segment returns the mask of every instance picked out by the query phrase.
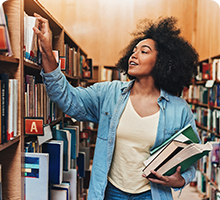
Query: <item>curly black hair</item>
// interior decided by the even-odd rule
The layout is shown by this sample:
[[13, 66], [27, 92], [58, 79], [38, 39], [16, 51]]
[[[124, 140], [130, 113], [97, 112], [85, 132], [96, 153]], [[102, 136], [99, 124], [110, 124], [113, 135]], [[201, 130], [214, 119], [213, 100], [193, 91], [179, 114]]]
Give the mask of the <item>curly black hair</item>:
[[116, 66], [119, 70], [125, 74], [127, 74], [130, 79], [135, 79], [135, 77], [130, 76], [128, 73], [128, 61], [136, 44], [145, 39], [151, 39], [155, 41], [155, 47], [157, 51], [157, 56], [155, 65], [152, 70], [151, 74], [154, 80], [155, 85], [158, 89], [162, 89], [171, 94], [174, 95], [180, 94], [184, 87], [188, 87], [191, 83], [192, 78], [197, 74], [198, 58], [199, 58], [198, 54], [192, 45], [180, 35], [180, 28], [177, 27], [177, 19], [174, 17], [169, 17], [165, 18], [160, 18], [154, 22], [152, 20], [146, 19], [143, 20], [138, 24], [136, 32], [131, 33], [134, 37], [131, 41], [129, 45], [123, 50], [123, 55], [117, 62]]

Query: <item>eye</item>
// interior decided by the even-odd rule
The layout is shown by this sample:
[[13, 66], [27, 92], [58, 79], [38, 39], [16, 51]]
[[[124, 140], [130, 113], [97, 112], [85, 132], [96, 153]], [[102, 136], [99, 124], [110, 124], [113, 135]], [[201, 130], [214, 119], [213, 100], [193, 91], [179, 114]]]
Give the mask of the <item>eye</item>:
[[147, 52], [146, 51], [142, 51], [142, 53], [147, 54]]

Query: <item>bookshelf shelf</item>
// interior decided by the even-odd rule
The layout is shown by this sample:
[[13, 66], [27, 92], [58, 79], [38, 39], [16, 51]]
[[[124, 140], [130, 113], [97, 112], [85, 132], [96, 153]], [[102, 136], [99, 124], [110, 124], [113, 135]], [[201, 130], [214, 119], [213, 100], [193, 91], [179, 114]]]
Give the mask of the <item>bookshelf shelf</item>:
[[[24, 164], [25, 141], [35, 141], [37, 137], [24, 137], [24, 118], [28, 113], [26, 108], [30, 108], [24, 104], [31, 101], [26, 101], [27, 97], [30, 93], [27, 96], [27, 91], [24, 85], [27, 84], [27, 76], [33, 76], [34, 83], [39, 83], [39, 85], [34, 85], [34, 92], [38, 91], [40, 97], [34, 96], [41, 100], [41, 105], [40, 114], [47, 117], [45, 124], [52, 118], [57, 118], [58, 119], [53, 121], [48, 125], [53, 126], [60, 122], [64, 121], [63, 113], [54, 105], [53, 110], [55, 107], [57, 113], [54, 113], [47, 111], [53, 108], [46, 105], [51, 105], [45, 99], [49, 100], [40, 82], [42, 79], [40, 75], [41, 67], [36, 64], [33, 64], [24, 60], [24, 52], [23, 52], [25, 40], [24, 17], [26, 14], [33, 17], [33, 13], [37, 13], [48, 20], [52, 34], [52, 45], [54, 50], [59, 50], [61, 56], [65, 56], [64, 48], [66, 43], [71, 47], [74, 47], [77, 52], [76, 63], [76, 71], [79, 71], [80, 60], [79, 60], [81, 55], [87, 58], [87, 53], [80, 47], [74, 39], [54, 17], [38, 0], [14, 0], [10, 1], [6, 1], [3, 5], [5, 13], [8, 18], [8, 22], [9, 34], [13, 55], [11, 58], [0, 54], [0, 73], [7, 73], [10, 78], [14, 78], [18, 80], [18, 119], [17, 124], [18, 132], [18, 136], [0, 145], [0, 163], [2, 166], [2, 199], [6, 199], [15, 200], [19, 199], [23, 200], [25, 191], [24, 185], [24, 175], [21, 170]], [[80, 83], [81, 80], [78, 73], [74, 77], [65, 73], [64, 73], [70, 83], [77, 87]], [[35, 106], [39, 101], [34, 101]], [[33, 115], [38, 115], [36, 111]], [[35, 149], [39, 152], [39, 147]], [[48, 113], [53, 116], [48, 116]]]
[[9, 57], [1, 55], [0, 56], [0, 62], [3, 63], [9, 63], [18, 64], [19, 63], [19, 59], [13, 57]]
[[43, 68], [41, 67], [36, 64], [31, 63], [26, 61], [24, 61], [24, 66], [27, 68], [31, 68], [39, 71]]
[[49, 124], [51, 126], [53, 126], [60, 122], [65, 118], [63, 117], [59, 117], [58, 119], [54, 121]]
[[17, 135], [14, 139], [13, 137], [13, 140], [9, 141], [6, 143], [0, 145], [0, 151], [2, 151], [14, 144], [20, 141], [20, 137], [21, 139], [20, 134], [18, 137]]

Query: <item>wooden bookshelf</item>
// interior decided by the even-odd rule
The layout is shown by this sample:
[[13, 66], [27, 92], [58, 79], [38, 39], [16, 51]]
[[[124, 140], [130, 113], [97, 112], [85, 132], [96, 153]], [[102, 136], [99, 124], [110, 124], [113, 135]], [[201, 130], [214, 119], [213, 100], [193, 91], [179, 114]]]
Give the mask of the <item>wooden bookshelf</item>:
[[[18, 80], [18, 119], [17, 123], [18, 131], [18, 135], [12, 140], [0, 145], [0, 163], [2, 166], [2, 194], [3, 200], [9, 199], [11, 200], [24, 199], [24, 174], [21, 169], [22, 169], [24, 162], [24, 147], [25, 143], [24, 130], [24, 118], [25, 114], [24, 105], [24, 84], [26, 75], [35, 75], [39, 80], [42, 67], [24, 60], [23, 50], [24, 42], [24, 12], [29, 15], [33, 16], [33, 13], [37, 13], [48, 19], [53, 37], [53, 49], [60, 51], [60, 55], [64, 55], [64, 44], [67, 43], [70, 47], [74, 47], [80, 55], [87, 57], [86, 52], [79, 46], [71, 35], [64, 29], [63, 25], [58, 22], [54, 16], [49, 13], [47, 9], [36, 0], [11, 0], [5, 2], [3, 5], [5, 13], [8, 18], [8, 26], [13, 55], [14, 56], [8, 57], [0, 54], [0, 73], [8, 73], [10, 78], [14, 78]], [[65, 73], [64, 73], [67, 78], [74, 86], [78, 86], [80, 82], [80, 77], [73, 77]], [[62, 113], [56, 120], [50, 123], [50, 127], [64, 120]], [[79, 67], [79, 60], [77, 63], [77, 67]]]
[[[191, 106], [193, 111], [195, 112], [196, 111], [197, 113], [197, 108], [201, 109], [205, 109], [208, 112], [210, 112], [210, 115], [207, 114], [207, 125], [203, 124], [203, 120], [202, 123], [198, 123], [196, 120], [196, 124], [198, 128], [199, 129], [206, 132], [208, 137], [213, 140], [219, 143], [220, 141], [220, 130], [214, 129], [213, 126], [213, 121], [216, 120], [213, 116], [212, 114], [213, 110], [220, 111], [220, 105], [217, 106], [217, 99], [220, 94], [217, 94], [217, 90], [216, 87], [214, 93], [215, 95], [214, 102], [210, 102], [211, 96], [211, 91], [215, 86], [220, 85], [220, 82], [218, 78], [217, 80], [217, 72], [216, 74], [216, 78], [214, 81], [214, 85], [211, 87], [207, 87], [207, 95], [204, 96], [208, 99], [204, 101], [208, 103], [203, 103], [202, 104], [201, 99], [197, 99], [193, 91], [190, 98], [189, 96], [190, 102], [188, 102]], [[211, 179], [202, 169], [198, 168], [199, 171], [204, 178], [206, 182], [206, 189], [205, 187], [206, 192], [199, 191], [204, 197], [205, 199], [210, 198], [209, 193], [209, 191], [207, 191], [208, 185], [208, 183], [212, 185], [215, 188], [216, 192], [220, 192], [219, 190], [219, 186], [220, 182], [219, 178], [218, 179], [216, 174], [216, 180], [214, 183]], [[205, 88], [206, 83], [208, 80], [199, 80], [194, 79], [192, 82], [192, 86], [193, 88], [198, 86], [202, 87], [201, 86]], [[200, 62], [200, 67], [202, 67], [202, 63], [204, 62], [208, 63], [212, 63], [214, 59], [219, 59], [220, 55], [215, 56], [211, 57]], [[206, 171], [211, 170], [208, 166], [211, 159], [209, 154], [205, 160], [206, 164], [203, 163]], [[219, 162], [216, 169], [219, 168], [220, 164]], [[213, 67], [211, 70], [210, 68], [210, 73], [212, 73]], [[199, 97], [203, 96], [204, 97], [203, 95], [199, 95]], [[215, 182], [217, 181], [219, 181], [218, 183]]]

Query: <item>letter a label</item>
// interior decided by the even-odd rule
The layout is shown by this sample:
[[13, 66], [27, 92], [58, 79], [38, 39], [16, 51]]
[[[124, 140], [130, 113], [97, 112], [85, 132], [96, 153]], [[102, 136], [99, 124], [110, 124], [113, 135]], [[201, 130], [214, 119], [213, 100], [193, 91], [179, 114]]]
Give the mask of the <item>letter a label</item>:
[[35, 135], [40, 136], [44, 135], [43, 128], [43, 119], [34, 119], [26, 118], [25, 121], [25, 135]]

